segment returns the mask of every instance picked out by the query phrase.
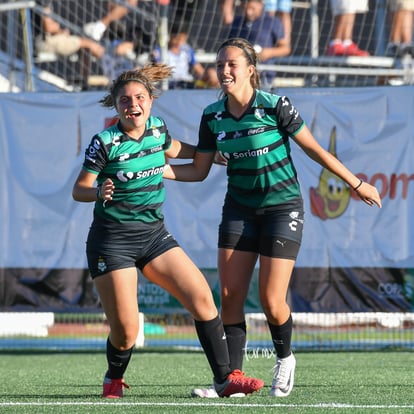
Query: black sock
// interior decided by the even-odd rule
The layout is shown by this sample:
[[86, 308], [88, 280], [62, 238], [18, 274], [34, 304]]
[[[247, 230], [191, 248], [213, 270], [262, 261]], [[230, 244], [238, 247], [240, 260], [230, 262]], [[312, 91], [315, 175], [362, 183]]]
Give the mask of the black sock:
[[117, 349], [113, 346], [108, 337], [107, 343], [106, 352], [108, 364], [108, 369], [105, 375], [107, 378], [114, 379], [121, 379], [126, 370], [130, 360], [132, 353], [133, 348], [126, 350], [122, 351]]
[[291, 354], [291, 342], [293, 326], [292, 316], [290, 315], [287, 321], [282, 325], [273, 325], [268, 322], [269, 327], [272, 339], [278, 358], [285, 358]]
[[232, 371], [236, 369], [242, 370], [244, 353], [246, 344], [246, 322], [244, 321], [240, 323], [228, 325], [224, 325], [224, 328], [226, 335], [230, 360], [230, 368]]
[[229, 364], [230, 364], [227, 343], [223, 326], [220, 317], [219, 316], [209, 321], [199, 321], [195, 320], [195, 326], [199, 340], [204, 351], [213, 373], [214, 379], [217, 383], [223, 383], [226, 379], [229, 373], [231, 372]]

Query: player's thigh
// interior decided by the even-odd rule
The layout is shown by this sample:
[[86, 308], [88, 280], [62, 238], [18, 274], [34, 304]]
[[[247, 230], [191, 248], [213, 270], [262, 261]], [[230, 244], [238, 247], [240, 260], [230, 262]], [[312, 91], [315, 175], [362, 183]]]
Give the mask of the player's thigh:
[[111, 271], [105, 274], [94, 278], [94, 282], [100, 298], [102, 305], [110, 326], [114, 328], [118, 325], [126, 326], [129, 325], [134, 326], [138, 324], [138, 317], [133, 319], [133, 315], [138, 315], [137, 290], [137, 271], [135, 267], [130, 267]]
[[292, 272], [295, 264], [295, 260], [283, 258], [273, 258], [265, 256], [260, 256], [259, 279], [259, 294], [262, 305], [265, 308], [270, 308], [273, 306], [278, 306], [283, 305], [286, 301], [287, 294]]
[[244, 305], [247, 297], [252, 276], [257, 258], [257, 253], [223, 248], [219, 248], [219, 270], [221, 293], [221, 315], [224, 324], [234, 324], [242, 322], [245, 318], [244, 313]]
[[166, 290], [172, 295], [187, 309], [191, 312], [196, 319], [205, 320], [213, 319], [217, 314], [217, 310], [213, 298], [211, 290], [203, 274], [180, 247], [174, 247], [161, 254], [153, 259], [143, 267], [142, 272], [150, 281], [160, 286]]
[[247, 296], [252, 276], [257, 259], [258, 253], [246, 251], [224, 248], [219, 248], [218, 261], [218, 266], [222, 296], [222, 300], [239, 300], [244, 301]]

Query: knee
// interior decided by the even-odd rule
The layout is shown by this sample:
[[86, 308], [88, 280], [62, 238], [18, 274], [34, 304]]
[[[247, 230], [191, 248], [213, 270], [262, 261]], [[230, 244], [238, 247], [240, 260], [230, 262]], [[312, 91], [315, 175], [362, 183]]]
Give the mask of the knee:
[[114, 329], [111, 329], [110, 338], [111, 342], [117, 349], [122, 350], [126, 350], [132, 348], [135, 344], [138, 333], [138, 324], [129, 324], [126, 326], [120, 326]]
[[221, 305], [223, 309], [225, 309], [229, 307], [232, 308], [236, 308], [243, 307], [246, 299], [245, 295], [241, 292], [235, 289], [230, 290], [228, 289], [222, 289], [221, 292]]
[[283, 324], [286, 320], [287, 316], [285, 316], [290, 314], [290, 308], [288, 304], [284, 301], [280, 303], [276, 302], [262, 301], [262, 306], [263, 312], [266, 316], [267, 319], [270, 323], [278, 325]]
[[202, 292], [193, 303], [193, 310], [191, 312], [195, 320], [210, 320], [217, 316], [218, 312], [217, 308], [215, 304], [211, 291], [206, 292]]

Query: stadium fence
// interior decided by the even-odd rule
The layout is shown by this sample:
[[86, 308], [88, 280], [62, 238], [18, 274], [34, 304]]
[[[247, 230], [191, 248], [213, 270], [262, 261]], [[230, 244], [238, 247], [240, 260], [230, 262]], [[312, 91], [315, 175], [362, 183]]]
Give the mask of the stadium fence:
[[[389, 312], [337, 313], [294, 313], [292, 315], [294, 323], [293, 345], [294, 351], [324, 351], [355, 350], [363, 351], [380, 350], [410, 350], [414, 348], [414, 313]], [[39, 350], [67, 351], [104, 350], [109, 329], [104, 315], [100, 313], [0, 312], [0, 351], [12, 350], [16, 351]], [[140, 330], [136, 343], [136, 348], [169, 348], [201, 350], [191, 318], [186, 313], [140, 314]], [[264, 314], [260, 313], [247, 313], [246, 318], [248, 337], [245, 353], [272, 352], [273, 348]]]
[[[106, 57], [98, 62], [82, 51], [66, 57], [36, 52], [35, 39], [40, 30], [39, 23], [44, 11], [36, 1], [8, 1], [0, 5], [1, 32], [0, 45], [3, 81], [2, 91], [39, 90], [46, 88], [45, 83], [55, 86], [57, 90], [74, 91], [105, 88], [111, 80], [105, 74], [141, 65], [148, 61], [149, 52], [157, 44], [165, 48], [172, 25], [188, 26], [190, 44], [195, 49], [197, 58], [203, 64], [214, 62], [216, 48], [228, 36], [229, 28], [222, 23], [221, 0], [172, 0], [169, 5], [162, 5], [154, 0], [140, 0], [135, 8], [127, 2], [118, 0], [111, 3], [124, 5], [128, 10], [128, 15], [121, 20], [110, 25], [101, 42], [107, 49]], [[328, 0], [310, 0], [306, 1], [293, 1], [292, 18], [292, 52], [289, 56], [278, 59], [277, 64], [265, 67], [278, 73], [273, 87], [365, 86], [414, 84], [413, 57], [396, 58], [384, 56], [390, 30], [390, 15], [386, 0], [370, 0], [369, 13], [357, 14], [354, 32], [354, 40], [372, 55], [368, 57], [326, 57], [325, 52], [332, 35], [333, 19]], [[56, 2], [51, 16], [75, 35], [86, 36], [83, 30], [85, 23], [97, 20], [106, 14], [111, 2], [103, 0], [65, 0]], [[125, 40], [131, 40], [131, 32], [136, 40], [134, 52], [122, 57], [112, 55], [113, 45]], [[237, 11], [240, 4], [240, 0], [235, 0]], [[87, 80], [83, 77], [87, 71]]]
[[[278, 72], [274, 87], [301, 87], [372, 86], [414, 84], [414, 68], [412, 58], [399, 59], [384, 56], [385, 49], [390, 29], [390, 21], [386, 0], [369, 1], [369, 13], [357, 16], [354, 40], [363, 48], [370, 52], [371, 57], [329, 57], [324, 55], [332, 32], [333, 20], [328, 0], [311, 0], [307, 1], [293, 1], [292, 20], [292, 54], [278, 60], [277, 64], [266, 68]], [[84, 59], [84, 51], [68, 57], [39, 54], [35, 48], [35, 37], [39, 30], [38, 23], [43, 11], [37, 1], [2, 1], [0, 7], [0, 92], [41, 91], [58, 91], [73, 92], [106, 88], [110, 80], [105, 75], [102, 63], [90, 58]], [[111, 26], [101, 41], [109, 50], [113, 41], [129, 40], [128, 34], [123, 28], [129, 25], [142, 27], [142, 36], [149, 40], [149, 44], [138, 45], [133, 56], [112, 60], [121, 68], [131, 68], [144, 63], [149, 49], [158, 43], [164, 46], [173, 22], [189, 23], [190, 42], [196, 51], [197, 59], [204, 64], [214, 63], [216, 47], [225, 39], [228, 29], [222, 25], [220, 0], [171, 1], [169, 6], [164, 6], [155, 1], [140, 0], [136, 8], [123, 1], [113, 1], [130, 9], [126, 19]], [[295, 325], [293, 346], [299, 350], [318, 350], [398, 348], [414, 348], [414, 317], [412, 312], [379, 312], [339, 313], [297, 313], [293, 315]], [[83, 312], [0, 312], [0, 350], [33, 349], [71, 350], [76, 349], [104, 349], [108, 328], [105, 318], [99, 310]], [[141, 314], [141, 332], [136, 346], [183, 346], [199, 348], [191, 320], [185, 312], [174, 312]], [[102, 0], [57, 0], [52, 16], [74, 34], [85, 36], [83, 29], [85, 23], [98, 20], [107, 12], [110, 2]], [[247, 318], [249, 341], [246, 352], [256, 349], [270, 349], [271, 345], [263, 313], [249, 313]], [[81, 76], [86, 63], [89, 75], [86, 81]]]

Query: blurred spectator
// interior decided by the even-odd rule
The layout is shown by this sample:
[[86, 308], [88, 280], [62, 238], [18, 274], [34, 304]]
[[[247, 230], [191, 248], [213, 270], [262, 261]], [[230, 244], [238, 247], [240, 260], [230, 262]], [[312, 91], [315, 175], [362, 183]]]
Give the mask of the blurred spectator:
[[69, 30], [61, 26], [51, 15], [53, 11], [53, 2], [49, 0], [41, 2], [44, 14], [40, 15], [40, 25], [34, 25], [40, 29], [35, 37], [35, 49], [37, 54], [42, 53], [57, 54], [55, 55], [67, 56], [72, 55], [82, 49], [87, 49], [95, 58], [99, 59], [103, 56], [105, 49], [103, 46], [91, 39], [71, 34]]
[[265, 11], [271, 15], [274, 16], [274, 15], [278, 16], [281, 20], [283, 24], [284, 28], [285, 38], [290, 48], [291, 45], [292, 20], [291, 14], [292, 8], [292, 0], [264, 0], [265, 7]]
[[334, 20], [333, 38], [328, 47], [326, 54], [330, 56], [369, 56], [368, 52], [359, 48], [357, 44], [352, 41], [355, 22], [356, 13], [366, 13], [368, 10], [368, 0], [330, 0], [331, 7]]
[[234, 0], [223, 0], [222, 5], [223, 22], [225, 25], [229, 25], [233, 23], [234, 18], [235, 14], [234, 7], [235, 7], [234, 2]]
[[389, 42], [386, 51], [386, 55], [390, 57], [396, 57], [400, 58], [407, 55], [414, 56], [413, 51], [413, 26], [414, 4], [414, 0], [388, 0], [389, 8], [391, 12], [392, 18], [391, 28]]
[[[94, 22], [90, 22], [85, 24], [83, 29], [85, 34], [96, 41], [100, 41], [102, 38], [109, 25], [113, 22], [121, 19], [128, 14], [129, 8], [120, 4], [116, 3], [109, 3], [109, 12], [99, 20]], [[138, 0], [128, 0], [124, 1], [132, 7], [136, 7], [138, 3]]]
[[[264, 10], [271, 16], [278, 16], [283, 23], [284, 31], [284, 35], [287, 42], [290, 47], [291, 43], [292, 19], [291, 17], [292, 5], [292, 0], [264, 0]], [[235, 0], [223, 0], [222, 8], [223, 16], [223, 21], [225, 25], [233, 24], [232, 23], [234, 19], [235, 10]]]
[[[238, 37], [245, 38], [253, 44], [261, 64], [276, 64], [276, 58], [289, 55], [291, 48], [284, 34], [284, 28], [281, 20], [275, 16], [271, 16], [264, 11], [264, 4], [263, 0], [246, 0], [244, 4], [244, 14], [241, 16], [236, 16], [233, 21], [229, 35], [229, 37]], [[275, 71], [267, 71], [261, 71], [261, 79], [263, 83], [263, 88], [270, 88], [276, 75]]]
[[216, 68], [214, 64], [210, 64], [205, 67], [204, 72], [201, 78], [195, 82], [195, 86], [196, 88], [207, 89], [215, 89], [220, 88], [220, 84], [218, 79], [217, 74]]
[[177, 23], [172, 27], [169, 39], [167, 53], [165, 57], [163, 56], [160, 48], [156, 47], [153, 52], [153, 57], [156, 62], [162, 62], [175, 68], [169, 81], [169, 89], [186, 88], [193, 88], [195, 85], [195, 81], [201, 79], [204, 74], [204, 68], [201, 63], [196, 60], [195, 52], [188, 42], [188, 29], [186, 28], [184, 23], [180, 24]]
[[158, 21], [158, 7], [156, 3], [152, 1], [140, 2], [140, 7], [133, 10], [125, 15], [122, 19], [111, 22], [106, 31], [103, 41], [106, 46], [107, 51], [102, 60], [102, 67], [104, 75], [111, 80], [116, 78], [121, 73], [134, 68], [141, 67], [151, 60], [151, 54], [156, 44]]

